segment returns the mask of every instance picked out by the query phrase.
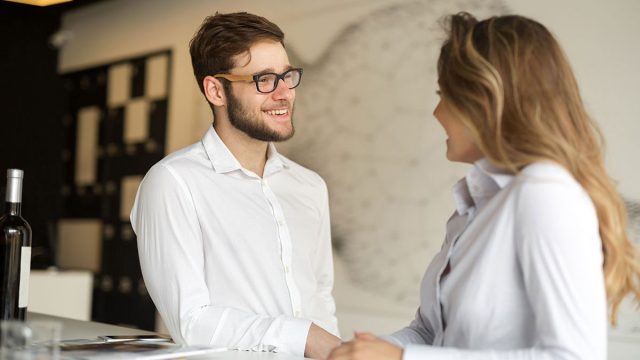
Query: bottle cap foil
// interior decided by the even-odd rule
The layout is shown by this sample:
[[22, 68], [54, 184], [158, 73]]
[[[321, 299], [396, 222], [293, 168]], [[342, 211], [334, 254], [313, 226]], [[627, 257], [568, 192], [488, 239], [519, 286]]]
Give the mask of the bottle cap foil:
[[24, 171], [20, 169], [8, 169], [7, 172], [7, 177], [10, 178], [23, 178], [24, 174]]
[[5, 200], [9, 203], [21, 203], [22, 197], [22, 189], [24, 172], [20, 169], [7, 169], [7, 181], [6, 196]]

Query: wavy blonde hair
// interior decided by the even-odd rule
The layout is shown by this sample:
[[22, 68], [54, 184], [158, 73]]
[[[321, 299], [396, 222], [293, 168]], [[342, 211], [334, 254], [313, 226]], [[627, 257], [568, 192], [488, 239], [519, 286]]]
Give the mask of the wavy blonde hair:
[[628, 294], [633, 292], [636, 300], [640, 300], [640, 269], [636, 249], [629, 240], [626, 231], [627, 214], [622, 200], [605, 168], [602, 151], [604, 141], [597, 126], [585, 110], [573, 72], [559, 44], [544, 26], [530, 19], [519, 16], [501, 16], [478, 21], [468, 13], [460, 13], [446, 18], [448, 38], [443, 44], [438, 62], [440, 92], [450, 103], [456, 116], [470, 129], [479, 147], [488, 159], [498, 166], [516, 173], [529, 164], [543, 160], [552, 160], [568, 169], [589, 195], [597, 211], [604, 256], [604, 271], [607, 296], [611, 307], [610, 320], [615, 325], [620, 302]]

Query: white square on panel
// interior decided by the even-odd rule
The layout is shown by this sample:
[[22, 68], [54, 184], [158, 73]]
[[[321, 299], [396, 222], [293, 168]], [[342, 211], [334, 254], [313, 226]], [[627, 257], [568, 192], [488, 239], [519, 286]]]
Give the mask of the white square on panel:
[[128, 144], [142, 142], [146, 140], [148, 136], [149, 120], [149, 102], [144, 98], [138, 98], [127, 103], [125, 110], [124, 129], [124, 142]]
[[123, 64], [115, 65], [109, 68], [108, 72], [107, 95], [107, 105], [110, 107], [118, 106], [123, 104], [130, 98], [131, 88], [132, 66], [128, 62]]
[[136, 194], [141, 181], [142, 181], [143, 176], [129, 176], [122, 178], [121, 188], [120, 215], [122, 221], [129, 221], [129, 215], [134, 203]]
[[57, 263], [60, 268], [65, 269], [81, 269], [96, 272], [100, 271], [101, 267], [102, 235], [102, 220], [98, 219], [63, 219], [58, 222], [58, 234]]
[[145, 86], [145, 96], [154, 99], [166, 97], [168, 80], [167, 78], [168, 72], [168, 56], [165, 54], [161, 55], [157, 55], [147, 59], [146, 63]]
[[89, 107], [81, 108], [78, 112], [76, 147], [75, 172], [75, 183], [80, 186], [91, 185], [95, 183], [96, 179], [99, 123], [101, 115], [99, 107]]
[[34, 312], [79, 320], [87, 321], [91, 321], [91, 308], [93, 284], [93, 276], [91, 272], [86, 270], [78, 271], [35, 270], [33, 268], [30, 273], [29, 286], [29, 301], [28, 308], [30, 312]]

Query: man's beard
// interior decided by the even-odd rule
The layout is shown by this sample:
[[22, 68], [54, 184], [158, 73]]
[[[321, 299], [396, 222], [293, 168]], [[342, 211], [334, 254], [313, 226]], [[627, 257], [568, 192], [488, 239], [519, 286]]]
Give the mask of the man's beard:
[[290, 109], [291, 131], [287, 133], [280, 133], [268, 127], [263, 121], [263, 120], [243, 107], [239, 100], [233, 95], [231, 91], [227, 91], [228, 97], [228, 102], [227, 106], [230, 123], [236, 128], [247, 134], [251, 138], [263, 141], [274, 142], [280, 142], [290, 139], [294, 134], [295, 130], [293, 126], [293, 107]]

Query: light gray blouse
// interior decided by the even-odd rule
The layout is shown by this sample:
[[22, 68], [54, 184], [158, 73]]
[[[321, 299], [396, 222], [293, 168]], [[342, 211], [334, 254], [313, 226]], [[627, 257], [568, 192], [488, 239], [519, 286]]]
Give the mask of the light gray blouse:
[[421, 284], [421, 304], [411, 325], [386, 338], [405, 348], [403, 359], [606, 359], [607, 313], [603, 269], [603, 256], [597, 216], [591, 199], [578, 182], [561, 166], [551, 163], [536, 163], [528, 166], [517, 176], [500, 173], [484, 159], [477, 162], [466, 177], [459, 181], [453, 188], [456, 211], [447, 224], [447, 232], [444, 244], [427, 269]]

